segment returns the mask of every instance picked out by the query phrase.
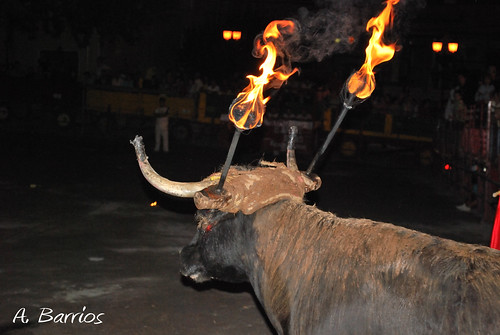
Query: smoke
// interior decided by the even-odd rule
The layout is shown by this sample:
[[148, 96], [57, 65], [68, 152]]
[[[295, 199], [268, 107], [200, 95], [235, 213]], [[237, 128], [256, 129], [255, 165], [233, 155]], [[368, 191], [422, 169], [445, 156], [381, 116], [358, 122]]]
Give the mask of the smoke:
[[[296, 18], [271, 22], [263, 33], [258, 35], [254, 41], [253, 57], [262, 58], [265, 54], [262, 46], [271, 42], [276, 48], [276, 74], [271, 77], [267, 88], [279, 89], [283, 82], [298, 69], [292, 67], [292, 63], [302, 63], [314, 61], [320, 62], [333, 54], [348, 53], [354, 50], [361, 41], [365, 42], [371, 34], [366, 31], [366, 24], [373, 17], [378, 16], [386, 6], [386, 2], [379, 0], [317, 0], [316, 2], [321, 5], [321, 9], [313, 12], [304, 7], [299, 8]], [[386, 44], [395, 44], [399, 51], [403, 36], [408, 32], [412, 20], [425, 5], [425, 0], [400, 0], [394, 7], [394, 15], [393, 28], [385, 30], [384, 39]], [[279, 34], [269, 34], [265, 35], [272, 25], [278, 30]]]
[[[260, 59], [266, 55], [262, 46], [270, 43], [275, 47], [277, 59], [278, 72], [289, 75], [292, 70], [292, 63], [303, 63], [313, 61], [320, 61], [334, 53], [345, 53], [353, 50], [356, 45], [359, 35], [364, 29], [358, 14], [356, 10], [336, 11], [329, 9], [324, 9], [315, 13], [311, 13], [305, 8], [300, 8], [299, 17], [271, 22], [263, 33], [256, 36], [254, 43], [253, 56]], [[265, 34], [276, 27], [280, 34]]]
[[[313, 61], [320, 61], [334, 54], [352, 52], [364, 35], [369, 35], [366, 31], [366, 24], [370, 18], [378, 15], [385, 8], [385, 2], [381, 0], [317, 0], [316, 4], [319, 10], [311, 11], [302, 6], [298, 11], [296, 18], [291, 19], [296, 25], [296, 30], [293, 35], [285, 37], [282, 47], [283, 53], [288, 56], [291, 62], [301, 63]], [[394, 7], [394, 28], [388, 32], [388, 40], [392, 43], [401, 41], [408, 32], [411, 26], [411, 21], [425, 5], [425, 0], [400, 0]]]
[[356, 8], [347, 9], [343, 11], [338, 11], [328, 8], [322, 10], [314, 13], [309, 12], [306, 8], [299, 9], [299, 16], [297, 20], [297, 37], [287, 46], [288, 52], [292, 58], [292, 62], [298, 62], [321, 61], [325, 58], [335, 53], [344, 53], [352, 51], [356, 45], [360, 34], [363, 30]]

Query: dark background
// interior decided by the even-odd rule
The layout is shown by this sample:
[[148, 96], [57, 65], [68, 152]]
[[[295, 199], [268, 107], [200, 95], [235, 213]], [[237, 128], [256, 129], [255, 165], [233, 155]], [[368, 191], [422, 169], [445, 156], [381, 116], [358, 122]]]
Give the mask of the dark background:
[[[251, 56], [254, 38], [272, 20], [326, 13], [329, 8], [339, 19], [354, 18], [347, 26], [355, 42], [348, 44], [349, 34], [338, 34], [343, 48], [318, 62], [300, 63], [300, 80], [309, 79], [317, 85], [333, 81], [344, 82], [348, 75], [362, 64], [368, 34], [363, 31], [367, 20], [383, 8], [381, 1], [189, 0], [104, 1], [100, 0], [1, 0], [0, 5], [0, 108], [9, 108], [9, 119], [0, 121], [0, 288], [0, 333], [14, 335], [57, 334], [273, 334], [249, 286], [229, 286], [219, 283], [198, 286], [179, 276], [178, 251], [191, 240], [196, 228], [193, 222], [194, 205], [191, 200], [174, 199], [153, 189], [141, 176], [130, 141], [137, 133], [145, 135], [146, 149], [155, 170], [171, 179], [196, 182], [219, 169], [226, 156], [231, 128], [226, 133], [217, 128], [194, 144], [172, 138], [170, 153], [152, 153], [153, 127], [149, 124], [131, 122], [129, 127], [110, 127], [100, 121], [67, 128], [46, 127], [37, 114], [55, 108], [70, 108], [81, 105], [81, 90], [104, 63], [117, 73], [127, 73], [138, 80], [153, 66], [163, 77], [175, 72], [194, 78], [195, 74], [245, 85], [244, 75], [256, 72], [258, 61]], [[340, 157], [335, 141], [317, 170], [323, 181], [322, 189], [308, 195], [308, 202], [343, 217], [367, 217], [467, 243], [488, 245], [493, 221], [484, 221], [474, 213], [458, 212], [455, 207], [464, 200], [453, 181], [433, 166], [421, 166], [414, 152], [391, 146], [373, 145], [364, 157]], [[454, 80], [456, 72], [466, 68], [472, 78], [479, 78], [489, 65], [498, 65], [500, 57], [500, 5], [495, 1], [400, 1], [391, 37], [402, 47], [391, 62], [380, 65], [374, 99], [379, 92], [407, 89], [418, 97], [431, 98], [437, 114], [444, 95]], [[92, 312], [105, 313], [103, 325], [37, 323], [35, 316], [43, 306], [59, 313], [80, 312], [85, 305]], [[242, 136], [233, 163], [254, 163], [265, 154], [251, 143], [261, 137], [262, 127]], [[431, 52], [432, 40], [457, 41], [460, 49], [455, 54]], [[72, 87], [63, 107], [37, 97]], [[318, 146], [297, 153], [299, 168], [305, 169]], [[222, 29], [242, 30], [242, 40], [226, 42], [222, 39]], [[12, 323], [15, 313], [24, 306], [33, 321], [27, 324]], [[284, 161], [284, 152], [267, 153], [266, 159]], [[275, 99], [276, 108], [287, 99]], [[48, 105], [31, 104], [30, 98]], [[355, 109], [369, 108], [368, 102]], [[497, 200], [488, 198], [494, 208]]]
[[[320, 64], [299, 63], [303, 76], [325, 81], [336, 71], [343, 78], [361, 65], [368, 34], [364, 32], [364, 27], [369, 18], [378, 14], [383, 8], [382, 1], [279, 1], [217, 1], [213, 0], [167, 1], [144, 0], [135, 2], [86, 0], [54, 1], [4, 0], [0, 5], [0, 67], [2, 74], [15, 75], [54, 66], [46, 63], [47, 51], [74, 54], [55, 62], [60, 73], [82, 81], [85, 73], [94, 73], [100, 59], [116, 71], [142, 74], [152, 65], [162, 72], [181, 67], [193, 73], [198, 72], [219, 80], [234, 80], [234, 76], [256, 72], [257, 62], [251, 55], [254, 37], [272, 20], [294, 18], [305, 24], [313, 17], [330, 11], [333, 15], [323, 24], [334, 24], [342, 19], [349, 18], [349, 36], [339, 28], [338, 36], [343, 42], [351, 35], [355, 41], [344, 50], [335, 51]], [[392, 62], [381, 67], [377, 80], [381, 83], [419, 88], [425, 91], [449, 87], [455, 80], [455, 71], [466, 69], [477, 80], [488, 65], [498, 65], [500, 42], [498, 38], [500, 6], [494, 1], [452, 0], [430, 1], [416, 0], [402, 0], [395, 7], [395, 27], [390, 36], [401, 48]], [[438, 56], [431, 51], [431, 42], [435, 40], [459, 42], [459, 51], [453, 55], [442, 51]], [[221, 31], [226, 29], [243, 31], [240, 41], [223, 41]]]

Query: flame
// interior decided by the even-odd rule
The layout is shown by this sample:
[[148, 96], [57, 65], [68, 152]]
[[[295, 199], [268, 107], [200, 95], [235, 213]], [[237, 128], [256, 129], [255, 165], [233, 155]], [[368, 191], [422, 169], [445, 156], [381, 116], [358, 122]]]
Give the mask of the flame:
[[365, 99], [369, 97], [375, 88], [375, 78], [373, 68], [380, 63], [390, 60], [394, 55], [396, 49], [395, 44], [385, 45], [382, 40], [383, 34], [386, 26], [392, 26], [393, 20], [393, 5], [397, 4], [400, 0], [388, 0], [386, 3], [386, 8], [376, 17], [370, 19], [365, 29], [369, 32], [372, 28], [372, 34], [367, 47], [365, 50], [366, 54], [365, 62], [359, 70], [350, 77], [347, 86], [350, 93], [355, 95], [361, 99]]
[[298, 72], [296, 68], [292, 70], [285, 64], [274, 70], [277, 56], [282, 56], [278, 46], [283, 43], [283, 36], [280, 31], [282, 31], [287, 34], [293, 34], [295, 30], [295, 25], [292, 21], [286, 20], [277, 20], [270, 23], [266, 28], [260, 39], [256, 39], [254, 50], [254, 55], [260, 58], [266, 56], [264, 61], [259, 68], [262, 72], [260, 76], [248, 75], [249, 85], [241, 92], [237, 96], [232, 103], [229, 109], [229, 119], [234, 123], [236, 127], [243, 130], [252, 129], [261, 125], [265, 111], [265, 104], [269, 101], [270, 97], [264, 98], [264, 91], [265, 85], [271, 85], [275, 88], [279, 88], [283, 82], [289, 78], [293, 73]]
[[155, 202], [150, 203], [150, 207], [153, 207], [157, 206], [157, 201], [153, 201]]

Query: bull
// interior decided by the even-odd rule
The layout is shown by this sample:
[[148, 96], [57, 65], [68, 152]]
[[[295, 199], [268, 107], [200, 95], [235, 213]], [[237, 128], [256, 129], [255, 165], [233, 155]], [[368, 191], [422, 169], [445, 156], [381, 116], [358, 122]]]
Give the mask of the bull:
[[[277, 163], [267, 163], [254, 169], [231, 168], [223, 194], [218, 194], [213, 187], [220, 175], [215, 174], [197, 183], [176, 183], [158, 175], [149, 164], [140, 137], [133, 141], [141, 170], [151, 184], [166, 193], [182, 197], [193, 197], [198, 210], [195, 217], [197, 232], [191, 243], [180, 251], [181, 274], [199, 282], [215, 279], [230, 282], [249, 282], [273, 326], [279, 334], [498, 334], [500, 330], [500, 252], [487, 247], [456, 242], [390, 224], [366, 219], [342, 218], [302, 202], [303, 194], [320, 186], [319, 177], [312, 178], [296, 169], [296, 163], [291, 159], [285, 168]], [[261, 192], [270, 182], [272, 190], [264, 197]], [[292, 189], [282, 189], [282, 184], [293, 185]], [[261, 176], [271, 174], [271, 179]]]

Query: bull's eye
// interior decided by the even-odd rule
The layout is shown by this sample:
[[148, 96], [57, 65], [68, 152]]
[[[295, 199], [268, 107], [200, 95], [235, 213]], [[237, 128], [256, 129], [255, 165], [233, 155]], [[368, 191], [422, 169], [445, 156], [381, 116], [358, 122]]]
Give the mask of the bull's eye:
[[199, 229], [203, 235], [209, 232], [213, 229], [214, 225], [213, 223], [204, 223], [199, 225]]

